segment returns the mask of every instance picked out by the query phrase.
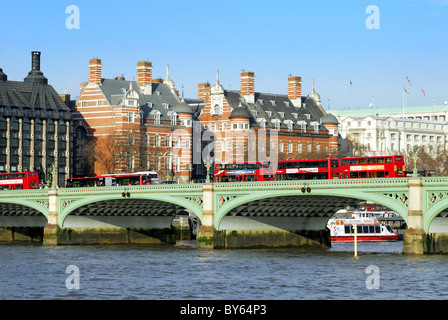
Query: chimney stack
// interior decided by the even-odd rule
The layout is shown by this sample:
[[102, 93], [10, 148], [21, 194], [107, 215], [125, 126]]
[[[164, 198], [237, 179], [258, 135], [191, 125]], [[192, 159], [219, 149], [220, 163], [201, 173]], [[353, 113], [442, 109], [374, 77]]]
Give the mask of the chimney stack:
[[210, 88], [210, 83], [206, 82], [208, 83], [199, 83], [198, 86], [198, 98], [199, 100], [203, 100], [206, 104], [207, 103], [210, 97], [211, 87]]
[[89, 83], [95, 83], [100, 84], [101, 82], [101, 60], [96, 58], [92, 58], [94, 59], [90, 59], [89, 64]]
[[137, 83], [142, 89], [147, 85], [151, 85], [152, 83], [152, 63], [148, 61], [139, 61], [137, 64]]
[[292, 102], [295, 107], [300, 107], [301, 105], [301, 86], [302, 82], [301, 81], [301, 77], [295, 76], [289, 76], [288, 79], [288, 96], [289, 98]]
[[255, 89], [254, 85], [255, 79], [254, 72], [248, 72], [245, 71], [241, 72], [240, 82], [240, 86], [241, 94], [245, 99], [248, 103], [254, 103], [255, 99]]
[[44, 77], [42, 72], [40, 69], [40, 58], [41, 52], [37, 51], [32, 51], [31, 54], [32, 60], [31, 62], [32, 68], [27, 77], [24, 78], [24, 82], [30, 82], [35, 83], [48, 84], [48, 81], [46, 77]]

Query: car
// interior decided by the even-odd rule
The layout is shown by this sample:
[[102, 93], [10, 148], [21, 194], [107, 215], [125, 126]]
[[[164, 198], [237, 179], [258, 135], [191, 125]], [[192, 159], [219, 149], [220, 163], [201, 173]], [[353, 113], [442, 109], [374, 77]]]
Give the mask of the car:
[[176, 181], [164, 181], [160, 184], [178, 184], [178, 182]]

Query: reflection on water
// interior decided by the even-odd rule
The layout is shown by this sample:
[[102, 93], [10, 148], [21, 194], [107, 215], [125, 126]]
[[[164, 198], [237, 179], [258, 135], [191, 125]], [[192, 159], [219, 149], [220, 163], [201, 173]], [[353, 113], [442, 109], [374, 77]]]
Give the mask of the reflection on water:
[[[335, 243], [332, 248], [312, 251], [301, 249], [208, 250], [196, 249], [194, 242], [185, 241], [173, 246], [117, 246], [60, 246], [56, 247], [5, 245], [0, 246], [2, 261], [0, 267], [1, 299], [206, 299], [271, 300], [326, 299], [448, 299], [448, 257], [441, 255], [407, 256], [401, 254], [402, 242], [376, 243], [358, 243], [358, 259], [353, 258], [353, 243]], [[70, 275], [65, 272], [68, 265], [76, 265], [79, 269], [80, 290], [68, 290], [65, 281]], [[378, 265], [380, 289], [366, 289], [366, 268], [371, 265]]]

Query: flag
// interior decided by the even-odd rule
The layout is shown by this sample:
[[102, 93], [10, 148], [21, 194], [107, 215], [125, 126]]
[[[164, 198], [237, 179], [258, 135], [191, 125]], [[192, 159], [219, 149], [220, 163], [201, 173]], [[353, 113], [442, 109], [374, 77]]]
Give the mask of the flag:
[[425, 92], [422, 88], [421, 90], [422, 92], [425, 97]]
[[408, 76], [406, 76], [406, 78], [410, 85], [412, 86], [412, 85]]
[[404, 93], [405, 91], [408, 95], [410, 93], [405, 89], [407, 88], [403, 87]]

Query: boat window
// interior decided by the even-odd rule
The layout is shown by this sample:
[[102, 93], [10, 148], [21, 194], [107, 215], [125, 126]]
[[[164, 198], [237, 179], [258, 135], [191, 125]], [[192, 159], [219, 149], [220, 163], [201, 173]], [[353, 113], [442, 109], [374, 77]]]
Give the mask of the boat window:
[[363, 233], [369, 233], [369, 226], [363, 226]]
[[394, 232], [391, 228], [390, 226], [386, 226], [387, 230], [392, 233]]
[[345, 233], [348, 234], [352, 233], [352, 229], [351, 226], [345, 226], [344, 229], [345, 229]]
[[375, 233], [381, 233], [381, 229], [380, 226], [375, 226]]
[[374, 233], [375, 232], [374, 229], [376, 227], [372, 226], [369, 226], [369, 233]]
[[361, 226], [357, 226], [357, 233], [363, 233], [362, 229], [364, 228]]

